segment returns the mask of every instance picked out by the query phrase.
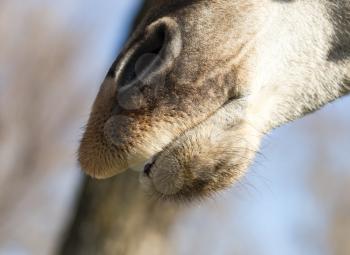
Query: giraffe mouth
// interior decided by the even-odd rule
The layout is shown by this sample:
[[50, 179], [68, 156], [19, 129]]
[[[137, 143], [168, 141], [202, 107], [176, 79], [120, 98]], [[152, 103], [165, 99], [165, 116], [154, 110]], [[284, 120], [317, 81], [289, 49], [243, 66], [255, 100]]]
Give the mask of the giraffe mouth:
[[[239, 179], [248, 167], [253, 158], [258, 147], [259, 141], [255, 132], [242, 118], [244, 109], [231, 107], [237, 100], [231, 100], [226, 103], [212, 115], [202, 122], [189, 129], [169, 143], [164, 149], [157, 153], [144, 164], [140, 174], [140, 181], [146, 192], [157, 199], [176, 201], [190, 201], [195, 199], [208, 197], [230, 186], [238, 179]], [[230, 109], [225, 107], [231, 104]]]
[[[131, 167], [132, 170], [139, 171], [143, 173], [143, 177], [144, 176], [148, 178], [151, 178], [152, 170], [157, 160], [164, 151], [166, 149], [163, 149], [156, 153], [147, 160], [140, 164], [143, 167]], [[182, 135], [180, 135], [176, 137], [175, 136], [173, 141], [168, 143], [165, 147], [165, 148], [169, 147], [178, 140], [181, 136]], [[195, 129], [195, 127], [199, 125], [205, 121], [203, 121], [195, 125], [184, 132], [185, 133], [191, 130]], [[219, 109], [223, 107], [231, 101], [233, 99], [229, 100], [221, 107]], [[214, 115], [218, 110], [213, 113]]]
[[144, 175], [148, 176], [149, 177], [151, 173], [152, 168], [155, 163], [156, 158], [153, 158], [151, 162], [152, 163], [146, 163], [144, 166], [143, 171]]
[[183, 132], [183, 134], [176, 137], [174, 137], [173, 141], [169, 142], [163, 149], [156, 153], [147, 160], [145, 161], [141, 164], [142, 168], [131, 168], [137, 171], [142, 171], [144, 176], [150, 178], [151, 176], [152, 170], [157, 160], [167, 148], [171, 147], [173, 143], [179, 143], [179, 141], [183, 135], [192, 130], [195, 130], [199, 125], [203, 125], [209, 119], [221, 110], [231, 103], [237, 100], [238, 101], [244, 101], [241, 99], [236, 99], [230, 98], [218, 109], [211, 114], [204, 120], [198, 123], [192, 127]]

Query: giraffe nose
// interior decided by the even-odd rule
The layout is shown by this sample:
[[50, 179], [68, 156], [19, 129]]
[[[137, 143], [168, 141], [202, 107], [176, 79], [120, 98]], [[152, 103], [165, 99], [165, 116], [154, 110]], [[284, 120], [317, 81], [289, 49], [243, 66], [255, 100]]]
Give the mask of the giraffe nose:
[[[113, 73], [118, 89], [118, 97], [126, 101], [130, 101], [130, 98], [134, 100], [140, 92], [142, 86], [149, 85], [158, 85], [159, 81], [169, 73], [174, 66], [175, 60], [180, 54], [182, 43], [180, 30], [175, 20], [166, 17], [158, 20], [146, 27], [140, 40], [132, 43], [128, 50], [122, 54], [122, 56], [116, 63]], [[135, 101], [140, 101], [139, 98]]]

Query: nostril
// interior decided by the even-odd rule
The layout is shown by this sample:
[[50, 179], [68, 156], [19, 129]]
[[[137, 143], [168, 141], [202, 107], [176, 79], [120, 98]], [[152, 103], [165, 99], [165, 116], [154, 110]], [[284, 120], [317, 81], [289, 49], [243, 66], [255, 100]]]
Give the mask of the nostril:
[[162, 54], [161, 56], [162, 51], [165, 46], [165, 33], [164, 29], [160, 28], [148, 39], [143, 46], [141, 46], [139, 55], [136, 56], [136, 62], [134, 67], [136, 76], [135, 78], [147, 75], [147, 73], [156, 70], [161, 64], [162, 58]]
[[158, 77], [162, 74], [166, 74], [173, 65], [175, 59], [179, 54], [182, 45], [181, 42], [180, 29], [175, 21], [169, 18], [162, 18], [148, 26], [145, 30], [143, 38], [139, 41], [135, 42], [131, 48], [127, 51], [116, 66], [116, 80], [119, 88], [129, 85], [139, 84], [140, 81], [144, 84], [150, 83], [153, 77], [157, 76]]
[[143, 80], [152, 73], [156, 72], [161, 67], [163, 58], [162, 53], [165, 46], [166, 29], [165, 26], [160, 26], [154, 31], [147, 35], [143, 41], [139, 43], [139, 46], [129, 58], [125, 66], [119, 81], [120, 88], [136, 81]]

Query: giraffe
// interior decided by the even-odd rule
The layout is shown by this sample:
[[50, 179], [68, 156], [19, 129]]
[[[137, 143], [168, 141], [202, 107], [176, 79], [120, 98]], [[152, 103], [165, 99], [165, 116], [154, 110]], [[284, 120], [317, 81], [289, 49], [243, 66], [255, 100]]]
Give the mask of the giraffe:
[[79, 161], [83, 170], [90, 176], [100, 179], [108, 178], [131, 168], [140, 169], [140, 182], [147, 192], [160, 198], [174, 200], [190, 200], [211, 195], [230, 186], [246, 172], [254, 158], [264, 135], [275, 128], [313, 112], [350, 92], [350, 1], [344, 0], [151, 0], [150, 7], [107, 74], [93, 105], [90, 117], [79, 148]]

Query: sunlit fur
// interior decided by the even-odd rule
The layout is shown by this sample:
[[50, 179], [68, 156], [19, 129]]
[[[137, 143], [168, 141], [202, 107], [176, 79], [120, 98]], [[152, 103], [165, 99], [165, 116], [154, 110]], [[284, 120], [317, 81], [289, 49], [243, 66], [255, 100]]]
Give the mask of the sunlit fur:
[[[198, 0], [177, 1], [163, 0], [153, 2], [144, 19], [139, 25], [110, 71], [97, 96], [79, 151], [79, 160], [86, 173], [97, 178], [106, 178], [117, 174], [131, 167], [137, 166], [154, 157], [154, 161], [150, 173], [141, 173], [141, 182], [148, 192], [161, 198], [186, 200], [210, 195], [229, 186], [242, 176], [252, 161], [264, 134], [285, 123], [301, 117], [350, 92], [350, 2], [346, 0]], [[165, 46], [158, 52], [160, 64], [146, 75], [128, 70], [128, 65], [138, 50], [158, 36]], [[156, 33], [166, 31], [164, 38]], [[130, 83], [130, 75], [137, 75]]]

